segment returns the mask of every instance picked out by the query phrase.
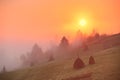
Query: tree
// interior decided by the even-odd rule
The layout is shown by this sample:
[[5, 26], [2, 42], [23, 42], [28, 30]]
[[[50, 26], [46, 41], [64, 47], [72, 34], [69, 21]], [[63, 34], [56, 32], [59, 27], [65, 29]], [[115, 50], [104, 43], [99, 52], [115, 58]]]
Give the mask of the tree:
[[100, 36], [100, 34], [96, 32], [94, 36], [95, 39], [98, 39]]
[[20, 57], [20, 58], [22, 61], [22, 62], [24, 65], [27, 64], [27, 56], [26, 58], [25, 54], [22, 54]]
[[61, 43], [59, 45], [60, 48], [67, 48], [69, 46], [69, 42], [67, 38], [65, 36], [61, 39]]
[[3, 72], [6, 72], [6, 69], [4, 65], [3, 70]]
[[33, 48], [32, 49], [31, 53], [39, 54], [42, 53], [42, 49], [40, 48], [38, 44], [34, 44]]
[[5, 73], [6, 71], [6, 67], [4, 66], [3, 65], [2, 73]]
[[83, 51], [87, 51], [88, 49], [88, 45], [84, 42], [82, 45]]
[[44, 57], [42, 49], [36, 44], [35, 44], [32, 49], [31, 53], [30, 54], [30, 60], [31, 64], [36, 64], [40, 62], [40, 59], [41, 61]]
[[48, 62], [49, 61], [53, 61], [54, 59], [53, 54], [50, 54]]
[[58, 59], [59, 58], [65, 58], [69, 56], [70, 54], [70, 47], [68, 39], [64, 36], [63, 36], [58, 47], [56, 51]]
[[35, 44], [33, 47], [31, 52], [27, 53], [27, 55], [23, 54], [21, 57], [22, 62], [23, 60], [23, 65], [26, 65], [33, 66], [39, 63], [43, 62], [44, 58], [44, 55], [42, 49], [37, 45], [39, 44]]

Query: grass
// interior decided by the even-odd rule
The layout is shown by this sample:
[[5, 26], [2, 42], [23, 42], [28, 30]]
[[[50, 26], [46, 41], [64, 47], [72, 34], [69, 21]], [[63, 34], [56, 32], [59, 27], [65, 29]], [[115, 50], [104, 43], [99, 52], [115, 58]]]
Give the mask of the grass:
[[[11, 72], [7, 72], [2, 74], [0, 74], [0, 80], [120, 80], [120, 73], [119, 69], [120, 67], [119, 63], [120, 53], [120, 46], [119, 46], [115, 44], [119, 44], [120, 39], [120, 35], [115, 35], [108, 38], [101, 40], [101, 44], [96, 44], [100, 42], [96, 41], [95, 40], [95, 44], [94, 42], [88, 43], [90, 50], [84, 53], [87, 53], [87, 55], [83, 55], [79, 57], [85, 62], [86, 67], [79, 70], [74, 70], [73, 68], [73, 64], [76, 58], [74, 55], [72, 58], [70, 58], [62, 60], [58, 60], [51, 62], [45, 64], [41, 66], [36, 66], [25, 69], [23, 69]], [[88, 65], [88, 60], [90, 55], [93, 55], [94, 59], [95, 57], [96, 64], [92, 65]], [[105, 49], [104, 48], [103, 49], [104, 45], [109, 45], [110, 43], [113, 45]], [[87, 74], [92, 73], [89, 75]]]
[[[106, 50], [101, 50], [103, 51], [98, 52], [98, 54], [93, 55], [96, 61], [96, 64], [92, 65], [88, 65], [88, 60], [89, 56], [81, 56], [81, 59], [85, 62], [86, 66], [85, 68], [78, 70], [74, 70], [73, 67], [73, 63], [75, 59], [75, 57], [71, 59], [67, 59], [62, 61], [56, 61], [48, 63], [42, 66], [37, 66], [26, 69], [10, 72], [2, 74], [0, 74], [0, 80], [59, 80], [71, 78], [75, 78], [77, 76], [79, 77], [84, 74], [92, 73], [92, 77], [91, 75], [92, 80], [120, 80], [119, 74], [120, 76], [119, 67], [119, 61], [120, 51], [120, 47], [113, 47], [115, 48], [110, 48]], [[83, 80], [85, 79], [80, 79]]]

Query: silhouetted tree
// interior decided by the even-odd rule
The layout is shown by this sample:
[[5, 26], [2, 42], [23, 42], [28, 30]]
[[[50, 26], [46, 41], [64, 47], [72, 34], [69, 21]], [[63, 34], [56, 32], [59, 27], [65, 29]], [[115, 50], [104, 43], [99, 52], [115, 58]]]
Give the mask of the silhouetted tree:
[[45, 59], [42, 49], [37, 45], [39, 44], [35, 44], [33, 47], [31, 52], [27, 53], [27, 55], [23, 54], [21, 57], [22, 60], [24, 65], [27, 65], [32, 66], [39, 63], [43, 62], [44, 58]]
[[53, 54], [50, 54], [48, 62], [49, 61], [53, 61], [54, 59]]
[[33, 62], [30, 62], [30, 65], [31, 67], [35, 65]]
[[82, 45], [83, 51], [87, 51], [88, 49], [88, 45], [84, 42]]
[[68, 39], [64, 36], [64, 38], [63, 36], [58, 47], [56, 51], [57, 55], [56, 57], [59, 58], [67, 58], [70, 54], [70, 47]]
[[2, 70], [2, 73], [5, 73], [6, 71], [6, 67], [4, 66]]
[[89, 60], [89, 64], [95, 64], [95, 60], [94, 60], [93, 56], [90, 56]]
[[67, 38], [64, 36], [61, 41], [60, 45], [58, 46], [61, 48], [65, 48], [69, 46], [69, 42]]
[[32, 49], [31, 53], [30, 54], [30, 63], [32, 64], [36, 64], [43, 60], [44, 56], [42, 49], [37, 45], [39, 44], [35, 44]]
[[103, 34], [99, 37], [104, 38], [108, 37], [108, 35], [107, 34]]
[[33, 49], [32, 47], [32, 52], [31, 53], [35, 54], [33, 53], [38, 54], [42, 53], [42, 49], [40, 48], [38, 44], [34, 44]]
[[97, 39], [101, 36], [100, 35], [99, 33], [95, 33], [94, 38]]
[[20, 57], [21, 60], [23, 65], [25, 66], [29, 66], [31, 63], [30, 53], [26, 53], [28, 54], [22, 54]]
[[101, 35], [95, 30], [94, 29], [92, 33], [89, 37], [88, 35], [87, 41], [89, 42], [97, 39], [101, 37]]
[[22, 62], [24, 65], [27, 64], [27, 56], [26, 58], [25, 54], [22, 54], [20, 57], [20, 58], [22, 61]]

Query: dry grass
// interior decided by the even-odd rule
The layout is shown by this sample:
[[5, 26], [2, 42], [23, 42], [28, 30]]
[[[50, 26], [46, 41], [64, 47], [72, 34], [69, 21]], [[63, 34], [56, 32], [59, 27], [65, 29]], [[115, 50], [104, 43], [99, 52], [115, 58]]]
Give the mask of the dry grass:
[[[81, 80], [88, 80], [86, 79], [93, 80], [120, 80], [119, 64], [120, 48], [120, 47], [113, 47], [115, 48], [110, 48], [106, 50], [103, 50], [98, 53], [95, 54], [97, 55], [93, 55], [96, 61], [96, 64], [92, 65], [88, 65], [88, 60], [89, 56], [81, 56], [81, 59], [86, 63], [86, 67], [82, 69], [78, 70], [74, 70], [73, 67], [73, 63], [75, 59], [75, 58], [65, 60], [61, 61], [57, 61], [46, 64], [43, 66], [38, 66], [27, 69], [15, 71], [14, 72], [10, 72], [2, 74], [0, 74], [0, 80], [60, 80], [64, 79], [73, 78], [73, 79], [77, 77], [82, 79], [78, 79]], [[79, 76], [81, 76], [85, 74], [89, 74], [87, 73], [92, 73], [92, 75], [88, 78], [84, 79]]]
[[88, 74], [84, 74], [73, 77], [65, 78], [67, 79], [61, 79], [64, 80], [92, 80], [91, 75], [92, 77], [92, 73], [86, 73]]

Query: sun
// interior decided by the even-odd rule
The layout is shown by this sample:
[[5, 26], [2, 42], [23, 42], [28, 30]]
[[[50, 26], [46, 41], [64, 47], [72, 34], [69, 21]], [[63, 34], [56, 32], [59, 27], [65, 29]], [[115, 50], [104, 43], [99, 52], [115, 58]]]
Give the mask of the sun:
[[79, 20], [78, 25], [78, 29], [80, 29], [82, 33], [86, 34], [89, 33], [90, 29], [89, 31], [90, 27], [88, 25], [87, 20], [83, 18]]
[[79, 22], [80, 27], [81, 26], [85, 26], [86, 24], [86, 20], [85, 19], [81, 19]]

